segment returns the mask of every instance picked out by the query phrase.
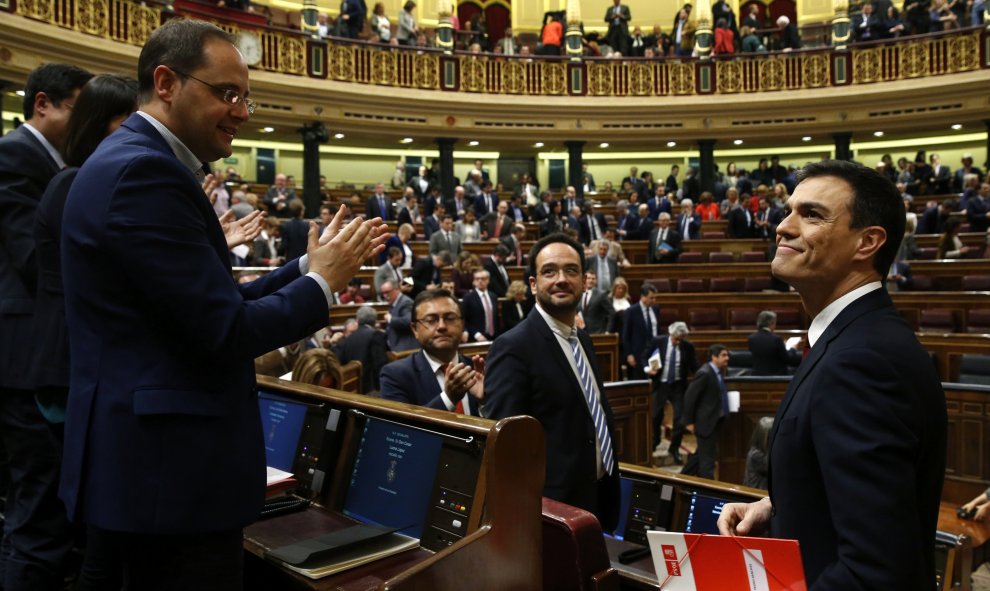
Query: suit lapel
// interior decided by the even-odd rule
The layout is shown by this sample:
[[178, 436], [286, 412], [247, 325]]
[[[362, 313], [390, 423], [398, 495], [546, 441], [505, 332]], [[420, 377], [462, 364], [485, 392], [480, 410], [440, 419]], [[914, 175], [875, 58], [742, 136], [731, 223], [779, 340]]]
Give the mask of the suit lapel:
[[431, 399], [439, 394], [441, 390], [435, 375], [431, 370], [430, 365], [423, 351], [420, 351], [414, 354], [413, 363], [414, 370], [417, 375], [417, 380], [420, 385], [421, 391], [429, 395], [424, 397], [425, 401]]

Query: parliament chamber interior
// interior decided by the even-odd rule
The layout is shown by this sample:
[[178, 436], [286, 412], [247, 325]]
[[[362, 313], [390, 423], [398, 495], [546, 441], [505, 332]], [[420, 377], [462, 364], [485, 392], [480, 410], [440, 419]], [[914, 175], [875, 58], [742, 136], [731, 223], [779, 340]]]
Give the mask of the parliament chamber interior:
[[[715, 479], [683, 474], [671, 457], [694, 452], [694, 435], [685, 435], [680, 451], [665, 448], [674, 428], [670, 406], [657, 427], [651, 381], [630, 366], [621, 309], [590, 335], [614, 419], [614, 446], [621, 482], [618, 526], [606, 532], [592, 513], [544, 497], [544, 428], [529, 415], [493, 420], [381, 399], [376, 370], [416, 353], [408, 348], [384, 351], [377, 363], [340, 354], [360, 306], [374, 311], [370, 326], [383, 332], [391, 321], [392, 302], [382, 301], [380, 272], [392, 252], [369, 258], [329, 313], [327, 327], [309, 339], [260, 356], [255, 362], [272, 497], [260, 519], [244, 531], [245, 579], [248, 589], [659, 589], [665, 583], [648, 548], [647, 531], [717, 534], [715, 520], [723, 503], [759, 501], [768, 492], [745, 485], [748, 457], [760, 419], [775, 416], [799, 358], [781, 375], [756, 375], [748, 342], [762, 311], [775, 312], [775, 333], [791, 344], [806, 339], [811, 322], [798, 293], [771, 275], [776, 237], [763, 209], [785, 211], [797, 168], [822, 159], [853, 160], [886, 174], [904, 196], [908, 227], [896, 264], [884, 281], [900, 316], [913, 328], [944, 386], [948, 416], [947, 449], [935, 559], [942, 589], [990, 589], [990, 574], [976, 573], [987, 560], [990, 525], [957, 516], [957, 508], [990, 487], [990, 245], [986, 218], [970, 215], [987, 196], [990, 123], [990, 29], [983, 15], [946, 11], [931, 30], [914, 31], [903, 17], [900, 32], [864, 37], [864, 2], [807, 0], [694, 1], [690, 36], [678, 23], [681, 1], [628, 1], [637, 33], [613, 36], [607, 0], [441, 0], [414, 4], [385, 0], [362, 30], [349, 31], [335, 2], [259, 1], [237, 9], [203, 0], [0, 0], [0, 132], [19, 124], [21, 91], [30, 70], [46, 62], [67, 61], [96, 73], [134, 74], [139, 49], [152, 31], [169, 19], [183, 17], [210, 21], [233, 34], [250, 68], [251, 96], [260, 106], [235, 139], [231, 156], [210, 165], [223, 182], [216, 213], [240, 206], [269, 212], [263, 235], [231, 256], [233, 279], [247, 282], [292, 257], [281, 252], [288, 214], [277, 196], [289, 192], [304, 205], [303, 217], [324, 224], [340, 206], [359, 216], [389, 204], [386, 220], [402, 262], [397, 281], [416, 294], [415, 264], [449, 250], [429, 237], [446, 229], [434, 208], [456, 217], [457, 251], [436, 276], [460, 298], [472, 291], [477, 269], [505, 270], [495, 335], [507, 330], [504, 309], [531, 309], [526, 263], [534, 242], [550, 231], [572, 229], [590, 261], [603, 246], [616, 266], [606, 296], [634, 306], [647, 284], [659, 309], [659, 334], [681, 321], [702, 365], [711, 344], [723, 344], [731, 352], [725, 383], [739, 401], [720, 429]], [[701, 227], [672, 251], [659, 248], [653, 198], [666, 200], [673, 228], [690, 198]], [[493, 343], [465, 333], [460, 354], [485, 357]], [[333, 352], [316, 371], [302, 364], [311, 348]], [[548, 45], [548, 23], [563, 21], [564, 38]], [[727, 14], [739, 49], [724, 50]], [[796, 25], [800, 48], [786, 47], [787, 25]], [[462, 195], [480, 224], [463, 220]], [[764, 51], [744, 51], [744, 30]], [[400, 35], [401, 23], [413, 18], [417, 33]], [[759, 27], [743, 26], [743, 14], [759, 19]], [[497, 203], [509, 203], [504, 226]]]

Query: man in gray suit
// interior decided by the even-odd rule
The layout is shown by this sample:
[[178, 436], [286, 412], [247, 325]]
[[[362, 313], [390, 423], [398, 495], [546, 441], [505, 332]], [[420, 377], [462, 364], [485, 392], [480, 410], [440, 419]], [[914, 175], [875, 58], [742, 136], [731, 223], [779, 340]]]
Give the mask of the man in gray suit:
[[614, 0], [614, 5], [608, 8], [604, 21], [608, 24], [608, 31], [606, 37], [609, 45], [615, 50], [620, 52], [624, 56], [629, 56], [629, 50], [630, 39], [628, 27], [628, 23], [631, 18], [631, 13], [629, 7], [621, 4], [621, 0]]
[[599, 240], [596, 255], [591, 257], [587, 260], [585, 270], [596, 275], [598, 289], [607, 292], [611, 289], [612, 284], [618, 274], [618, 265], [614, 258], [608, 256], [609, 252], [610, 244], [607, 240]]
[[441, 221], [440, 230], [433, 233], [430, 238], [429, 254], [434, 255], [442, 251], [449, 251], [452, 258], [456, 259], [461, 250], [461, 237], [453, 229], [454, 224], [452, 215], [444, 215]]
[[381, 285], [386, 281], [392, 281], [393, 285], [398, 285], [403, 292], [408, 290], [402, 290], [402, 280], [404, 276], [400, 267], [402, 262], [403, 254], [399, 248], [393, 246], [388, 249], [387, 253], [388, 257], [385, 263], [378, 267], [375, 272], [373, 279], [373, 285], [376, 293], [380, 294]]
[[578, 328], [582, 328], [590, 334], [611, 332], [613, 328], [614, 311], [611, 304], [608, 292], [596, 289], [597, 279], [596, 275], [590, 271], [585, 273], [584, 291], [578, 309], [579, 313]]
[[386, 281], [381, 285], [380, 294], [383, 300], [390, 304], [389, 311], [385, 314], [387, 343], [389, 350], [394, 352], [418, 349], [420, 346], [413, 333], [411, 325], [412, 319], [413, 300], [401, 292], [392, 281]]

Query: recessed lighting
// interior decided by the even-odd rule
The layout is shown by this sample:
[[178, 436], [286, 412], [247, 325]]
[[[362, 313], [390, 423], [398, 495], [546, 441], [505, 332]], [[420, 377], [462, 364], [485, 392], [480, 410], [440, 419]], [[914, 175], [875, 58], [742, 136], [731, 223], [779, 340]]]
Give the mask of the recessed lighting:
[[601, 142], [603, 143], [600, 143], [600, 148], [607, 148], [609, 147], [609, 143], [605, 142]]
[[23, 90], [19, 90], [15, 91], [15, 94], [20, 97], [24, 97], [25, 95], [25, 91]]
[[401, 143], [406, 144], [412, 143], [414, 141], [413, 138], [406, 137], [408, 138], [403, 138], [401, 141]]
[[882, 137], [884, 136], [884, 132], [882, 131], [875, 131], [873, 135], [876, 137]]
[[962, 129], [962, 125], [960, 124], [954, 124], [950, 127], [954, 130], [958, 130]]
[[666, 145], [669, 148], [677, 147], [675, 146], [677, 145], [675, 141], [668, 141]]
[[535, 143], [534, 143], [533, 147], [538, 148], [543, 148], [545, 144], [542, 142], [537, 142]]
[[341, 139], [345, 138], [345, 134], [341, 133], [337, 133], [333, 135], [335, 139]]
[[812, 140], [812, 136], [803, 136], [801, 140], [807, 142]]
[[743, 140], [741, 139], [737, 139], [732, 142], [736, 145], [740, 145], [743, 144]]
[[476, 140], [473, 140], [469, 142], [468, 145], [472, 147], [478, 146], [480, 142]]
[[271, 133], [275, 131], [275, 128], [268, 126], [270, 127], [263, 127], [261, 131], [265, 133]]

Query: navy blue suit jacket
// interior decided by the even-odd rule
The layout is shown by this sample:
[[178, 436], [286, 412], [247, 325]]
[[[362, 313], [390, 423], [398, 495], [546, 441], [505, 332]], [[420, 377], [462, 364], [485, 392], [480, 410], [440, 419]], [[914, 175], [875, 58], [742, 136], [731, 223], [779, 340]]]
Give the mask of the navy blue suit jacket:
[[488, 296], [492, 310], [493, 324], [496, 334], [490, 334], [486, 329], [484, 308], [481, 298], [476, 289], [472, 289], [462, 298], [462, 307], [464, 316], [465, 328], [469, 335], [469, 339], [473, 341], [476, 333], [481, 333], [489, 340], [494, 339], [499, 329], [499, 308], [497, 296], [491, 290], [487, 290]]
[[0, 387], [30, 390], [34, 388], [30, 367], [31, 344], [34, 340], [32, 328], [32, 319], [37, 278], [33, 226], [38, 203], [48, 183], [58, 173], [58, 167], [46, 150], [27, 128], [23, 126], [0, 138], [0, 209], [3, 213], [0, 217]]
[[158, 131], [138, 113], [133, 115], [95, 151], [75, 178], [65, 206], [62, 253], [67, 319], [70, 327], [71, 369], [60, 492], [70, 518], [113, 531], [162, 534], [216, 531], [241, 527], [256, 519], [265, 497], [265, 455], [255, 383], [254, 357], [309, 335], [327, 323], [327, 297], [316, 280], [301, 277], [297, 260], [247, 285], [238, 285], [231, 277], [228, 249], [218, 219], [194, 174], [176, 157]]
[[925, 591], [935, 587], [934, 540], [946, 459], [947, 410], [943, 391], [930, 356], [918, 342], [912, 329], [900, 318], [888, 294], [882, 288], [855, 300], [834, 319], [799, 367], [777, 411], [770, 440], [770, 496], [775, 510], [770, 522], [772, 536], [799, 540], [806, 578], [811, 591], [885, 589]]
[[[636, 356], [638, 367], [643, 368], [646, 360], [643, 354], [646, 345], [656, 337], [649, 331], [644, 317], [642, 305], [637, 303], [626, 310], [623, 316], [622, 342], [624, 356], [632, 355]], [[660, 310], [658, 305], [651, 306], [657, 323], [656, 334], [661, 336], [665, 331], [660, 330]]]
[[[599, 484], [596, 469], [597, 442], [594, 425], [582, 388], [555, 336], [538, 310], [533, 310], [521, 323], [492, 342], [486, 362], [485, 391], [483, 413], [487, 418], [498, 419], [519, 415], [530, 415], [540, 421], [546, 434], [546, 474], [544, 496], [590, 511], [598, 517], [604, 531], [612, 531], [617, 520], [619, 484], [618, 474], [607, 476]], [[612, 416], [591, 341], [583, 330], [578, 335], [601, 394], [601, 401], [614, 447], [617, 443]]]
[[[425, 355], [421, 350], [413, 354], [382, 366], [380, 377], [381, 398], [442, 410], [448, 410], [441, 397], [441, 389]], [[480, 416], [477, 405], [472, 398], [464, 414]], [[470, 366], [472, 360], [462, 355], [458, 355], [458, 361]]]
[[[700, 238], [700, 230], [702, 222], [700, 216], [696, 214], [692, 214], [691, 219], [688, 223], [689, 231], [686, 238], [694, 240]], [[672, 226], [684, 237], [683, 227], [684, 228], [683, 214], [679, 214], [676, 218], [675, 222]]]
[[385, 220], [394, 220], [393, 208], [391, 198], [386, 195], [384, 196], [385, 206], [385, 210], [383, 211], [380, 206], [378, 198], [373, 194], [366, 197], [366, 215], [368, 219], [379, 217]]

